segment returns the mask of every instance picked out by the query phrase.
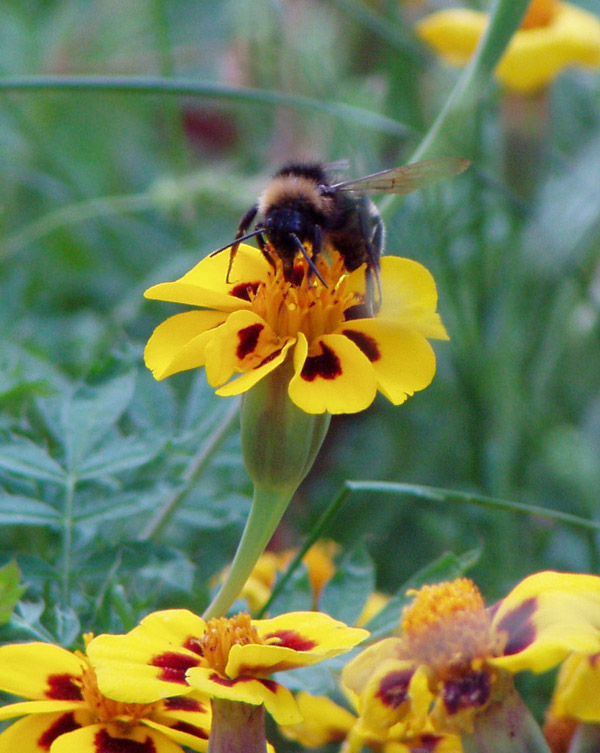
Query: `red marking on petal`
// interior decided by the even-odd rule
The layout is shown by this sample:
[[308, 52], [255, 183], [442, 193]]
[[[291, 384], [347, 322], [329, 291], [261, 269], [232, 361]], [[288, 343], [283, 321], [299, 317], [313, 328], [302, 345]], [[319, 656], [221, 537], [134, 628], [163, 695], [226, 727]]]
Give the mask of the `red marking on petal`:
[[255, 295], [261, 283], [259, 282], [247, 282], [236, 285], [231, 291], [230, 294], [240, 299], [248, 301]]
[[378, 361], [382, 356], [376, 340], [363, 332], [352, 330], [343, 330], [342, 334], [343, 334], [356, 344], [363, 354], [372, 362]]
[[301, 378], [307, 381], [312, 382], [318, 377], [328, 380], [332, 380], [342, 375], [342, 370], [340, 360], [333, 350], [321, 342], [321, 355], [307, 357], [301, 372]]
[[206, 708], [204, 704], [199, 701], [188, 696], [177, 696], [169, 698], [163, 700], [166, 709], [171, 710], [175, 710], [195, 712], [205, 712]]
[[408, 689], [414, 670], [410, 669], [407, 670], [390, 672], [382, 678], [377, 695], [385, 705], [395, 709], [405, 702], [407, 698]]
[[37, 745], [44, 750], [49, 750], [53, 742], [62, 735], [78, 729], [82, 726], [75, 720], [74, 713], [70, 712], [62, 715], [49, 727], [44, 732], [37, 741]]
[[189, 734], [201, 739], [208, 739], [209, 735], [208, 731], [197, 727], [188, 723], [180, 721], [170, 727], [170, 728], [184, 733]]
[[197, 637], [191, 636], [183, 643], [183, 647], [199, 655], [200, 656], [204, 656], [204, 652], [200, 641]]
[[63, 674], [58, 674], [50, 675], [47, 680], [48, 687], [44, 694], [47, 698], [55, 700], [82, 700], [83, 698], [80, 679], [70, 674], [67, 673]]
[[288, 629], [274, 632], [264, 636], [266, 640], [277, 638], [280, 643], [272, 643], [271, 645], [281, 646], [292, 649], [296, 651], [309, 651], [317, 646], [317, 642], [304, 638], [296, 632]]
[[461, 710], [468, 708], [478, 708], [483, 706], [489, 700], [491, 689], [491, 683], [489, 675], [485, 670], [478, 672], [471, 672], [459, 678], [447, 680], [444, 684], [442, 694], [444, 704], [449, 714], [454, 714]]
[[259, 367], [264, 365], [275, 359], [282, 352], [283, 348], [279, 348], [271, 353], [262, 360], [258, 366]]
[[118, 738], [112, 737], [106, 729], [102, 729], [95, 735], [94, 742], [94, 748], [97, 753], [156, 753], [156, 748], [151, 738], [147, 736], [144, 742], [137, 741], [126, 738]]
[[444, 738], [437, 736], [433, 734], [422, 734], [419, 738], [418, 747], [413, 749], [419, 753], [434, 753], [436, 749], [438, 744], [442, 742]]
[[256, 323], [238, 331], [238, 337], [239, 343], [236, 352], [236, 354], [239, 360], [243, 360], [248, 355], [253, 352], [256, 348], [261, 331], [264, 329], [264, 325], [260, 323]]
[[276, 695], [279, 685], [276, 681], [263, 678], [258, 680], [268, 691]]
[[497, 625], [496, 632], [504, 631], [509, 635], [503, 653], [505, 655], [512, 655], [522, 651], [534, 642], [536, 637], [536, 629], [531, 619], [537, 608], [537, 601], [535, 597], [531, 597], [511, 611], [507, 612]]
[[193, 657], [175, 652], [166, 652], [151, 658], [150, 665], [163, 669], [157, 678], [163, 681], [188, 685], [185, 674], [189, 668], [197, 666], [201, 662]]

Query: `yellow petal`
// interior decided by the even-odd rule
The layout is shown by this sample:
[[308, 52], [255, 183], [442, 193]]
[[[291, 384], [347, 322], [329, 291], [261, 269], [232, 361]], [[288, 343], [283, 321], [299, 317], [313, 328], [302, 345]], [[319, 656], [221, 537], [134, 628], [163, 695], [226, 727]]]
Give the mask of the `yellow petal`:
[[394, 660], [398, 658], [401, 642], [397, 637], [391, 637], [379, 641], [366, 648], [344, 667], [342, 674], [342, 683], [355, 694], [360, 695], [364, 690], [371, 676], [382, 663], [389, 660]]
[[431, 383], [436, 369], [435, 355], [432, 348], [421, 332], [378, 317], [374, 319], [366, 319], [347, 322], [338, 332], [353, 341], [369, 359], [377, 376], [377, 388], [395, 405], [400, 404], [416, 391], [424, 389]]
[[210, 696], [255, 705], [264, 704], [266, 709], [273, 717], [278, 724], [295, 724], [302, 720], [302, 716], [298, 710], [296, 702], [288, 689], [273, 680], [244, 677], [236, 679], [225, 678], [213, 670], [201, 667], [188, 670], [188, 681], [195, 689]]
[[600, 723], [600, 676], [599, 655], [588, 656], [581, 654], [572, 654], [563, 663], [560, 670], [552, 702], [552, 713], [558, 717], [568, 717], [588, 723]]
[[469, 61], [488, 22], [487, 14], [462, 8], [453, 8], [430, 14], [421, 20], [417, 25], [418, 36], [426, 42], [447, 62], [452, 65], [463, 66]]
[[566, 68], [574, 65], [591, 66], [596, 67], [600, 65], [600, 19], [592, 14], [567, 3], [559, 3], [555, 16], [550, 24], [540, 27], [520, 30], [514, 36], [496, 71], [498, 79], [509, 88], [523, 92], [530, 92], [543, 87], [553, 80]]
[[181, 724], [179, 727], [159, 723], [150, 719], [143, 719], [141, 724], [154, 730], [163, 736], [177, 743], [202, 752], [203, 753], [208, 749], [208, 741], [210, 733], [210, 723], [202, 729], [198, 727], [194, 728], [190, 725]]
[[[79, 712], [36, 714], [21, 719], [10, 726], [0, 734], [0, 753], [48, 753], [51, 745], [54, 753], [56, 743], [83, 726], [92, 723], [92, 717], [88, 711]], [[80, 749], [76, 753], [87, 753], [86, 749]], [[97, 753], [91, 747], [88, 753]]]
[[382, 259], [381, 272], [382, 294], [383, 300], [378, 319], [392, 321], [418, 331], [427, 338], [449, 339], [439, 316], [436, 312], [438, 297], [434, 278], [424, 266], [412, 260], [393, 256], [387, 256]]
[[303, 691], [296, 696], [296, 701], [304, 720], [300, 724], [283, 728], [282, 731], [286, 737], [296, 740], [306, 747], [319, 747], [333, 742], [339, 743], [344, 740], [356, 721], [356, 717], [351, 712], [335, 703], [327, 697], [315, 697]]
[[204, 633], [207, 624], [201, 618], [186, 610], [165, 610], [150, 614], [135, 628], [126, 635], [100, 635], [89, 644], [87, 652], [94, 667], [100, 691], [114, 700], [133, 703], [151, 703], [170, 696], [189, 693], [191, 689], [186, 682], [186, 672], [189, 668], [201, 664], [202, 659], [200, 650], [193, 640]]
[[29, 714], [63, 713], [71, 711], [80, 710], [86, 706], [86, 701], [65, 701], [55, 700], [41, 701], [36, 700], [34, 701], [27, 701], [10, 704], [0, 707], [0, 720], [4, 720]]
[[284, 341], [282, 346], [266, 357], [262, 363], [229, 382], [215, 391], [218, 396], [231, 396], [241, 394], [249, 390], [263, 378], [273, 371], [285, 361], [288, 352], [295, 341], [292, 337]]
[[373, 402], [377, 389], [375, 373], [369, 361], [356, 345], [344, 336], [335, 334], [322, 336], [312, 343], [310, 354], [305, 336], [299, 332], [294, 357], [294, 375], [291, 379], [288, 392], [293, 402], [305, 412], [311, 414], [319, 414], [327, 411], [333, 414], [358, 412], [364, 410]]
[[225, 321], [225, 316], [222, 312], [208, 311], [189, 311], [171, 317], [163, 322], [155, 329], [146, 346], [144, 354], [145, 364], [152, 372], [155, 378], [159, 380], [176, 373], [189, 369], [203, 366], [205, 362], [205, 348], [207, 343], [213, 335], [213, 330]]
[[81, 678], [83, 670], [82, 661], [74, 654], [62, 648], [50, 644], [33, 642], [25, 644], [13, 644], [0, 647], [0, 689], [29, 699], [66, 700], [81, 700]]
[[543, 672], [557, 664], [573, 651], [591, 654], [600, 652], [600, 577], [591, 575], [561, 573], [548, 571], [534, 574], [524, 579], [500, 602], [495, 611], [491, 628], [506, 641], [504, 656], [489, 661], [512, 672], [528, 669], [536, 672]]
[[247, 299], [247, 287], [253, 289], [266, 278], [270, 266], [259, 250], [246, 245], [241, 245], [235, 258], [230, 283], [225, 282], [229, 261], [229, 252], [223, 252], [214, 257], [209, 256], [204, 259], [177, 281], [155, 285], [144, 293], [147, 298], [198, 306], [228, 312], [251, 307]]
[[94, 724], [74, 731], [62, 736], [55, 741], [52, 747], [52, 753], [103, 753], [116, 750], [120, 753], [183, 753], [181, 747], [159, 732], [142, 725], [138, 725], [127, 731], [122, 727], [115, 724]]

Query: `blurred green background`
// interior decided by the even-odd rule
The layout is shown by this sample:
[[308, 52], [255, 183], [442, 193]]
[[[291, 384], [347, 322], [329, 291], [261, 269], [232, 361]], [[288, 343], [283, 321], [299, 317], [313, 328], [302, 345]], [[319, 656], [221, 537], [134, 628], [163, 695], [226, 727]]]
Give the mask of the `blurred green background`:
[[[68, 644], [83, 628], [128, 629], [140, 613], [159, 606], [204, 606], [209, 591], [205, 581], [230, 560], [249, 507], [250, 486], [239, 457], [235, 420], [229, 401], [212, 396], [203, 374], [182, 374], [157, 385], [142, 365], [143, 346], [155, 326], [177, 307], [143, 301], [142, 292], [153, 283], [177, 278], [203, 256], [232, 238], [240, 218], [281, 163], [290, 159], [349, 160], [349, 175], [356, 176], [408, 162], [461, 73], [442, 64], [413, 36], [414, 21], [443, 3], [382, 0], [171, 0], [4, 1], [0, 26], [0, 71], [3, 79], [18, 76], [172, 77], [203, 89], [183, 95], [166, 87], [107, 92], [95, 87], [0, 90], [0, 318], [3, 346], [0, 352], [0, 522], [4, 562], [16, 555], [29, 591], [11, 628], [43, 636], [46, 629]], [[535, 124], [523, 138], [517, 109], [492, 81], [471, 105], [449, 151], [474, 161], [467, 173], [390, 205], [386, 211], [387, 253], [416, 258], [434, 272], [450, 343], [435, 343], [439, 368], [432, 386], [396, 408], [380, 397], [365, 414], [336, 417], [317, 465], [299, 491], [275, 539], [276, 547], [296, 546], [347, 479], [400, 481], [489, 495], [598, 520], [600, 477], [600, 77], [597, 72], [568, 71], [532, 104]], [[531, 571], [549, 568], [598, 572], [598, 536], [576, 526], [452, 502], [359, 492], [351, 494], [327, 534], [349, 548], [363, 539], [375, 562], [379, 588], [393, 592], [418, 569], [448, 550], [460, 554], [479, 547], [482, 555], [471, 573], [491, 601]], [[170, 499], [176, 513], [152, 528], [156, 513]], [[264, 91], [288, 95], [283, 106]]]

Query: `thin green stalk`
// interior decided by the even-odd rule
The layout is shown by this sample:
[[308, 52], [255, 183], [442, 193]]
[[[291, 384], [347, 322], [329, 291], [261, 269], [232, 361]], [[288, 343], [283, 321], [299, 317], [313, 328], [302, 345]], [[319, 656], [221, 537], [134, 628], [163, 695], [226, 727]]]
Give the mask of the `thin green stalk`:
[[183, 486], [166, 499], [153, 518], [149, 521], [142, 531], [139, 537], [139, 541], [147, 541], [157, 538], [162, 532], [172, 518], [176, 511], [183, 501], [191, 488], [197, 482], [217, 451], [229, 435], [237, 422], [239, 413], [239, 400], [234, 400], [218, 426], [201, 446], [182, 475]]
[[93, 92], [102, 91], [106, 93], [172, 96], [193, 96], [237, 103], [249, 103], [316, 111], [397, 137], [406, 136], [412, 129], [408, 126], [374, 112], [339, 102], [330, 102], [284, 92], [248, 87], [237, 87], [218, 83], [179, 78], [169, 79], [158, 77], [53, 76], [15, 76], [0, 79], [0, 92], [18, 92], [33, 91], [46, 93], [53, 92]]
[[277, 598], [278, 594], [282, 591], [308, 551], [317, 540], [321, 537], [331, 521], [335, 516], [350, 493], [350, 488], [345, 485], [329, 505], [319, 518], [311, 530], [304, 543], [288, 566], [285, 572], [275, 585], [267, 601], [257, 614], [257, 618], [262, 618], [267, 611], [273, 601]]
[[477, 494], [460, 492], [446, 489], [405, 483], [362, 481], [347, 480], [345, 483], [351, 491], [365, 491], [386, 494], [409, 495], [435, 502], [466, 504], [493, 510], [497, 510], [539, 517], [546, 520], [560, 522], [583, 529], [594, 531], [600, 531], [600, 522], [585, 519], [578, 516], [537, 506]]
[[234, 558], [226, 579], [218, 593], [204, 613], [205, 619], [223, 615], [239, 595], [258, 558], [266, 547], [287, 508], [295, 490], [295, 485], [287, 490], [255, 486], [251, 510]]

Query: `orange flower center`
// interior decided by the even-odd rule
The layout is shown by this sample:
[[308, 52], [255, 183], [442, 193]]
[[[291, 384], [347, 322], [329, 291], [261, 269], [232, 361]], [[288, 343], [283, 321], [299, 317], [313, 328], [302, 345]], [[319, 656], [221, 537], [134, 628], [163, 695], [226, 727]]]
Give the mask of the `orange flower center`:
[[344, 320], [344, 313], [348, 308], [363, 302], [363, 297], [350, 290], [347, 281], [347, 275], [342, 257], [334, 252], [331, 264], [321, 256], [317, 260], [316, 265], [327, 286], [323, 285], [316, 275], [310, 275], [307, 261], [301, 257], [297, 259], [294, 269], [294, 279], [291, 283], [285, 279], [281, 260], [275, 256], [276, 269], [268, 271], [267, 279], [255, 292], [248, 291], [253, 310], [268, 323], [273, 330], [282, 338], [290, 336], [295, 337], [300, 331], [305, 334], [309, 343], [321, 335], [334, 332]]
[[460, 671], [482, 666], [485, 659], [497, 653], [497, 646], [490, 629], [491, 622], [480, 593], [472, 581], [466, 578], [461, 578], [454, 581], [425, 586], [418, 591], [412, 604], [405, 608], [402, 620], [402, 646], [408, 657], [431, 668], [440, 680]]
[[112, 722], [118, 725], [125, 731], [135, 726], [141, 719], [151, 717], [157, 704], [122, 703], [109, 699], [99, 691], [95, 672], [84, 654], [80, 654], [85, 666], [82, 675], [82, 693], [88, 707], [98, 722]]
[[251, 619], [248, 613], [241, 613], [230, 618], [213, 618], [208, 621], [206, 631], [198, 641], [202, 650], [204, 658], [215, 671], [224, 676], [231, 647], [235, 645], [262, 644], [263, 642], [256, 629], [251, 623]]
[[558, 9], [558, 0], [533, 0], [530, 4], [527, 12], [521, 24], [521, 29], [532, 29], [550, 25], [554, 18]]

